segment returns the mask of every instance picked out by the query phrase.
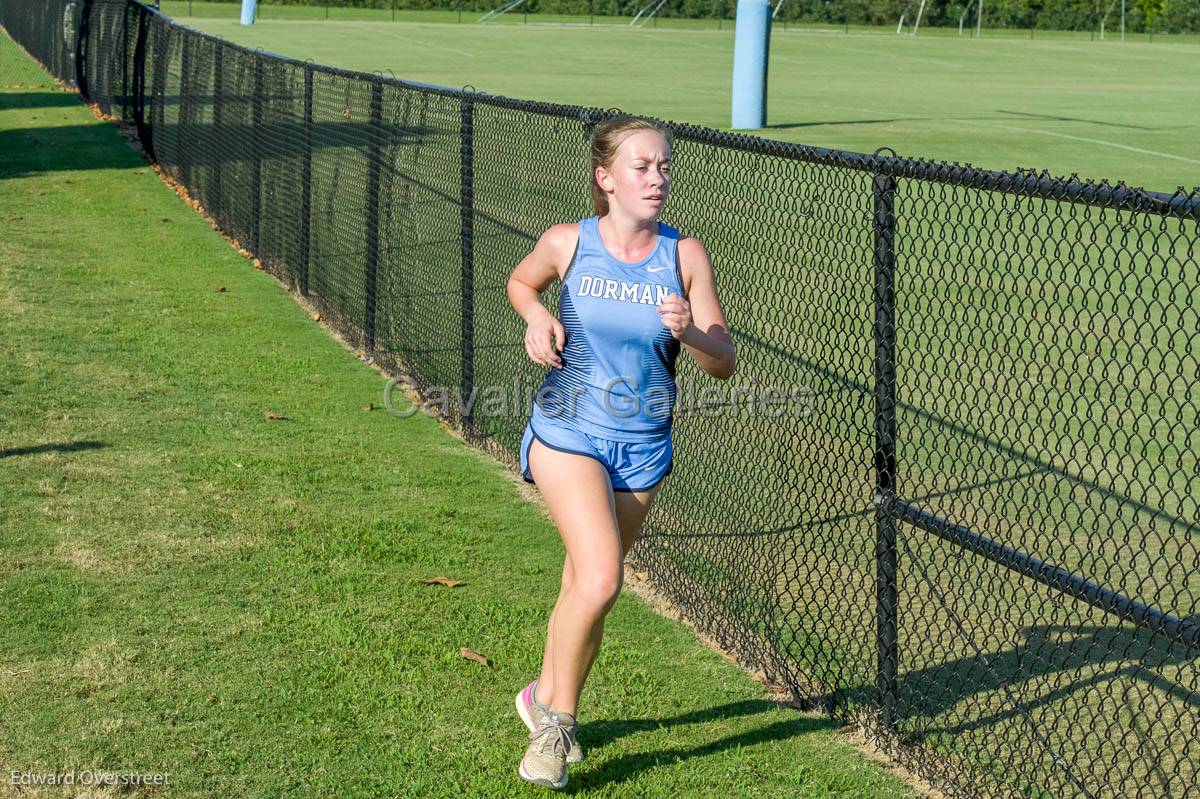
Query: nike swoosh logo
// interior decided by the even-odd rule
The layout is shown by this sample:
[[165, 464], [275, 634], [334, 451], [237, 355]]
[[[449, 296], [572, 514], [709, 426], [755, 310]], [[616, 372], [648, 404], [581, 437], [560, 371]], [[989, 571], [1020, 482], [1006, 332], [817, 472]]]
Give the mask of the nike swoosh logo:
[[656, 272], [664, 270], [670, 267], [666, 266], [660, 266], [656, 267], [648, 267], [647, 270], [649, 272]]

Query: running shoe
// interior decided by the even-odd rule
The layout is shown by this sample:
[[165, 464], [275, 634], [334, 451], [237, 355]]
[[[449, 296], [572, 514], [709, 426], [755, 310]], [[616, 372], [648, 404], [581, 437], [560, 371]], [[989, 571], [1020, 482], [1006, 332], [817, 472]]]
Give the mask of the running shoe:
[[568, 774], [566, 767], [566, 758], [571, 746], [568, 730], [575, 720], [570, 714], [551, 711], [546, 715], [543, 723], [529, 736], [530, 742], [519, 764], [519, 776], [529, 782], [557, 790], [567, 786]]
[[[520, 717], [530, 731], [534, 732], [542, 722], [550, 710], [546, 704], [535, 701], [535, 690], [539, 679], [535, 679], [521, 690], [515, 697], [515, 706]], [[571, 747], [566, 759], [566, 763], [574, 763], [583, 762], [584, 754], [578, 740], [579, 723], [574, 723], [568, 731]]]

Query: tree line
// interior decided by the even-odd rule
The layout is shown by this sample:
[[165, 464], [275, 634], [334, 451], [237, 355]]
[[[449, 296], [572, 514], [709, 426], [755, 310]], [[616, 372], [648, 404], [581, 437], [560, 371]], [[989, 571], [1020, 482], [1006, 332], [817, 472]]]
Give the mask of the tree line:
[[[1103, 18], [1108, 31], [1118, 30], [1121, 0], [984, 0], [982, 27], [1054, 30], [1098, 30]], [[911, 22], [917, 13], [919, 0], [784, 0], [775, 19], [793, 22], [824, 23], [832, 25], [895, 25], [902, 14]], [[1200, 0], [1126, 0], [1126, 29], [1131, 32], [1180, 33], [1200, 33]], [[306, 5], [340, 7], [456, 10], [482, 13], [499, 6], [502, 0], [266, 0], [267, 5]], [[526, 0], [519, 10], [532, 13], [633, 17], [652, 0]], [[973, 28], [978, 7], [978, 0], [927, 0], [921, 25], [933, 27], [956, 27], [961, 19]], [[734, 19], [737, 0], [668, 0], [657, 13], [661, 17]], [[236, 3], [242, 0], [217, 0]]]

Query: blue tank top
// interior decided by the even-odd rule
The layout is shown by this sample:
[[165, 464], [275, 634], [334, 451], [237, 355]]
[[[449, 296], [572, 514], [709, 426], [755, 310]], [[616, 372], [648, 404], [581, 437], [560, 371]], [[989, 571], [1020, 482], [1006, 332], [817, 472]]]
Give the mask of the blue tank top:
[[543, 414], [588, 434], [615, 441], [638, 441], [669, 433], [676, 396], [675, 362], [681, 346], [660, 318], [656, 308], [671, 292], [684, 296], [677, 251], [678, 231], [660, 222], [658, 238], [649, 256], [634, 265], [614, 259], [602, 242], [598, 228], [598, 215], [579, 222], [579, 238], [576, 251], [560, 285], [559, 316], [567, 337], [561, 354], [562, 368], [550, 368], [535, 399]]

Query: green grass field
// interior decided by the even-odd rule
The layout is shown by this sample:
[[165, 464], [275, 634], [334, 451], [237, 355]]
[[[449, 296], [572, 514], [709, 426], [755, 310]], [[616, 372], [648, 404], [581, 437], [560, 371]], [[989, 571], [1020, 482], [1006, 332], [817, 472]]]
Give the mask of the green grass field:
[[[253, 269], [144, 165], [110, 125], [96, 122], [74, 96], [43, 85], [39, 90], [0, 88], [0, 415], [0, 607], [4, 607], [5, 645], [0, 655], [0, 765], [8, 772], [169, 772], [172, 797], [282, 796], [517, 797], [546, 795], [519, 782], [515, 770], [526, 736], [511, 707], [512, 695], [536, 670], [561, 562], [561, 545], [551, 523], [497, 462], [463, 446], [428, 417], [397, 419], [379, 410], [385, 380], [338, 345], [266, 274]], [[829, 721], [773, 706], [745, 673], [698, 646], [688, 631], [625, 594], [611, 616], [580, 715], [590, 759], [572, 772], [572, 790], [594, 797], [913, 796], [913, 792], [836, 737]], [[0, 36], [0, 64], [13, 66], [0, 84], [45, 85]], [[453, 591], [416, 582], [441, 573], [467, 582]], [[494, 669], [460, 657], [464, 645], [491, 657]], [[19, 796], [68, 796], [66, 789], [12, 789]]]
[[[1088, 41], [1087, 34], [1039, 34], [1032, 40], [1011, 31], [968, 40], [946, 30], [908, 38], [881, 30], [817, 31], [807, 28], [783, 30], [777, 26], [771, 42], [768, 128], [757, 132], [769, 138], [865, 153], [886, 145], [906, 156], [965, 162], [992, 169], [1032, 168], [1128, 183], [1163, 192], [1200, 184], [1200, 84], [1194, 78], [1200, 43]], [[259, 23], [246, 29], [232, 19], [233, 6], [195, 6], [226, 17], [197, 16], [180, 20], [240, 43], [299, 58], [454, 87], [470, 85], [481, 91], [521, 98], [606, 107], [721, 128], [729, 126], [733, 32], [673, 21], [670, 27], [631, 29], [625, 24], [592, 27], [546, 24], [463, 25], [408, 21], [390, 23], [376, 11], [372, 20], [281, 18], [320, 10], [267, 6]], [[447, 12], [422, 12], [420, 19], [454, 22]], [[166, 12], [186, 15], [187, 3], [166, 2]]]

